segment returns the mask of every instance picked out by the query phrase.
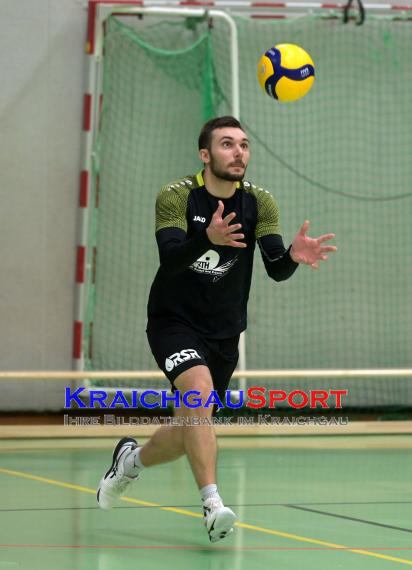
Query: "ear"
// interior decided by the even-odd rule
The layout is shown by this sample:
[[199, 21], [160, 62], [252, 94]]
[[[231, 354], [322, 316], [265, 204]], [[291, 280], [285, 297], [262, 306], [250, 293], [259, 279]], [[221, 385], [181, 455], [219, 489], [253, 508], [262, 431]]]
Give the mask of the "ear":
[[210, 154], [208, 149], [200, 149], [199, 152], [199, 157], [201, 161], [205, 164], [208, 164], [210, 161]]

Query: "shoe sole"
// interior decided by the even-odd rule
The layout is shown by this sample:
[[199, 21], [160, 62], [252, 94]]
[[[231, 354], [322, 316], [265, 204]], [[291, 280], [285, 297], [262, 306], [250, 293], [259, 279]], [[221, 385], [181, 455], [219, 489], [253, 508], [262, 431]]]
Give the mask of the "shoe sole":
[[99, 487], [97, 491], [97, 501], [100, 507], [104, 510], [110, 510], [102, 507], [99, 500], [100, 496], [101, 484], [108, 476], [113, 469], [117, 460], [117, 457], [121, 448], [128, 443], [132, 443], [138, 446], [138, 444], [136, 440], [132, 438], [125, 437], [120, 440], [116, 446], [113, 452], [112, 459], [112, 463], [110, 467], [102, 478], [99, 484]]
[[222, 511], [212, 524], [211, 528], [208, 532], [210, 541], [212, 542], [216, 542], [224, 538], [233, 531], [233, 526], [237, 518], [234, 512], [230, 509], [225, 507], [223, 513]]

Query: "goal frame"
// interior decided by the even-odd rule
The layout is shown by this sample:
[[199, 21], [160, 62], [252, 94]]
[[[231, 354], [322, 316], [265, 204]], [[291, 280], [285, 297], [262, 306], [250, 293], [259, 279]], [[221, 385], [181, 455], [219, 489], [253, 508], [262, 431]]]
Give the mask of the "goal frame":
[[[92, 327], [93, 323], [86, 322], [87, 301], [90, 285], [94, 283], [96, 275], [95, 270], [96, 248], [89, 250], [90, 223], [94, 209], [98, 207], [98, 176], [94, 185], [92, 173], [95, 158], [93, 151], [99, 129], [102, 104], [103, 50], [103, 42], [106, 21], [111, 16], [136, 16], [181, 17], [220, 19], [227, 25], [229, 34], [231, 82], [231, 112], [234, 117], [239, 118], [240, 112], [238, 38], [236, 23], [227, 12], [210, 8], [207, 4], [202, 7], [181, 5], [177, 4], [171, 7], [163, 5], [142, 5], [140, 1], [119, 0], [115, 2], [104, 0], [89, 0], [86, 50], [87, 64], [87, 72], [86, 87], [83, 99], [83, 117], [82, 164], [80, 176], [78, 231], [76, 251], [75, 304], [72, 356], [74, 370], [81, 371], [85, 369], [85, 350], [91, 350], [91, 346], [85, 347], [86, 327]], [[239, 344], [239, 360], [238, 369], [246, 370], [245, 336], [242, 332]], [[246, 387], [246, 378], [240, 378], [239, 389]]]
[[[98, 176], [94, 188], [92, 172], [94, 158], [93, 149], [98, 133], [102, 101], [103, 43], [105, 23], [110, 16], [147, 16], [219, 18], [226, 22], [230, 36], [231, 62], [231, 89], [232, 93], [231, 112], [237, 118], [240, 114], [238, 38], [236, 24], [232, 15], [240, 15], [258, 19], [277, 19], [289, 17], [297, 17], [310, 13], [320, 13], [325, 18], [341, 18], [345, 4], [324, 4], [320, 2], [296, 2], [290, 3], [258, 2], [233, 0], [88, 0], [88, 17], [86, 47], [86, 61], [87, 75], [85, 91], [83, 98], [82, 155], [79, 190], [78, 217], [78, 231], [76, 249], [75, 302], [72, 353], [73, 370], [85, 371], [85, 351], [91, 348], [85, 346], [85, 327], [90, 325], [85, 321], [87, 300], [90, 284], [94, 283], [96, 250], [88, 251], [90, 224], [93, 214], [94, 208], [98, 207]], [[399, 20], [412, 21], [412, 6], [384, 4], [364, 4], [367, 14]], [[245, 371], [245, 376], [240, 376], [239, 389], [245, 389], [247, 372], [245, 349], [245, 336], [242, 332], [239, 348], [240, 354], [238, 372]], [[356, 20], [356, 11], [350, 10], [349, 19]], [[308, 371], [302, 370], [298, 377], [308, 377]]]

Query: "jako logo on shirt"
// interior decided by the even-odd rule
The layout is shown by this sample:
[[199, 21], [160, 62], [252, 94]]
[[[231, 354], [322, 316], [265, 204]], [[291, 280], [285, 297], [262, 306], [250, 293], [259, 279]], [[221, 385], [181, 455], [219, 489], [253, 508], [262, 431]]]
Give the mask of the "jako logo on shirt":
[[178, 366], [183, 363], [191, 359], [201, 359], [201, 357], [196, 350], [192, 349], [184, 349], [179, 352], [173, 354], [167, 357], [165, 361], [165, 369], [169, 372], [176, 366]]
[[196, 215], [195, 217], [194, 215], [193, 221], [198, 221], [204, 223], [206, 222], [206, 218], [204, 217], [203, 217]]

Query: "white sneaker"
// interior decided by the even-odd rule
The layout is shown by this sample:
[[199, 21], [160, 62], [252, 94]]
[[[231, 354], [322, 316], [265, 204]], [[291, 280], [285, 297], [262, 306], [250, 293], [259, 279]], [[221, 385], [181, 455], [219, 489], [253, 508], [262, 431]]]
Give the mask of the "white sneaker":
[[130, 477], [124, 474], [124, 463], [126, 458], [138, 445], [136, 440], [132, 438], [124, 438], [119, 441], [114, 450], [112, 465], [101, 480], [99, 486], [97, 493], [97, 500], [100, 507], [104, 510], [108, 510], [112, 508], [117, 499], [124, 495], [127, 488], [132, 482], [137, 480], [140, 476]]
[[204, 523], [207, 529], [210, 541], [213, 543], [218, 541], [224, 538], [233, 532], [233, 526], [236, 519], [237, 518], [234, 512], [230, 509], [224, 506], [221, 500], [217, 498], [210, 498], [203, 501], [204, 519]]

